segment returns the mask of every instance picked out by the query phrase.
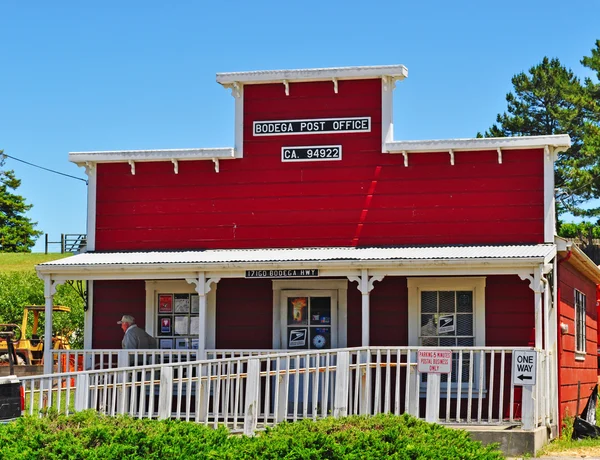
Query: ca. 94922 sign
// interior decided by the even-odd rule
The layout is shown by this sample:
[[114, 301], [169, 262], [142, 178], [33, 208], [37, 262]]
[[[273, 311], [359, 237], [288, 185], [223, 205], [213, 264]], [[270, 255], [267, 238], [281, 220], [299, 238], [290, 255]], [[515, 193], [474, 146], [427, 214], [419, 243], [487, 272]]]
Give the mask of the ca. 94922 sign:
[[282, 162], [311, 161], [318, 161], [322, 160], [326, 161], [331, 160], [342, 160], [342, 145], [322, 145], [320, 146], [309, 146], [287, 147], [282, 147]]
[[253, 136], [268, 136], [287, 135], [310, 134], [344, 133], [361, 132], [371, 132], [371, 117], [349, 117], [345, 118], [334, 118], [312, 119], [288, 120], [253, 121]]

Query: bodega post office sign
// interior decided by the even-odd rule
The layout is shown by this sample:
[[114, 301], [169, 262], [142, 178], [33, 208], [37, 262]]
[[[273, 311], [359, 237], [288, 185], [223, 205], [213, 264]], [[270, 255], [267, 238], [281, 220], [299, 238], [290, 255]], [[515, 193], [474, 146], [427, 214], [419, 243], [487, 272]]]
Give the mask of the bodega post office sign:
[[371, 132], [371, 117], [348, 117], [344, 118], [332, 118], [312, 119], [288, 120], [253, 121], [253, 136], [269, 136], [284, 135], [309, 134], [367, 132]]

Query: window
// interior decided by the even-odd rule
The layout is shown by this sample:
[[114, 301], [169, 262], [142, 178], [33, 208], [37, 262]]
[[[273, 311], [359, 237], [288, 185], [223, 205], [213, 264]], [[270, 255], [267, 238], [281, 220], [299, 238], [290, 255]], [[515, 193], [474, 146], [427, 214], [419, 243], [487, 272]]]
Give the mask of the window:
[[204, 340], [206, 349], [213, 349], [215, 345], [216, 315], [216, 297], [217, 283], [212, 284], [212, 288], [207, 295], [206, 325], [199, 325], [199, 297], [195, 290], [195, 286], [182, 280], [147, 280], [146, 285], [146, 331], [151, 335], [157, 338], [159, 348], [166, 349], [193, 349], [198, 348], [199, 340]]
[[[434, 277], [430, 278], [408, 278], [409, 298], [409, 346], [427, 346], [443, 348], [461, 348], [485, 345], [485, 277]], [[467, 385], [469, 380], [470, 353], [463, 353], [460, 380], [463, 385]], [[473, 358], [471, 380], [477, 387], [479, 379], [479, 353]], [[458, 382], [459, 354], [454, 352], [451, 379], [452, 383]], [[442, 375], [442, 383], [447, 383], [448, 375]], [[422, 382], [426, 382], [426, 375], [422, 375]]]
[[576, 345], [576, 353], [586, 353], [586, 298], [585, 294], [575, 289], [574, 294], [575, 316]]
[[285, 291], [281, 292], [282, 300], [282, 315], [285, 321], [284, 339], [286, 349], [329, 349], [337, 347], [337, 292], [324, 290], [308, 290], [306, 291]]
[[199, 331], [199, 298], [197, 294], [177, 293], [158, 293], [157, 302], [158, 307], [156, 329], [160, 349], [198, 349]]

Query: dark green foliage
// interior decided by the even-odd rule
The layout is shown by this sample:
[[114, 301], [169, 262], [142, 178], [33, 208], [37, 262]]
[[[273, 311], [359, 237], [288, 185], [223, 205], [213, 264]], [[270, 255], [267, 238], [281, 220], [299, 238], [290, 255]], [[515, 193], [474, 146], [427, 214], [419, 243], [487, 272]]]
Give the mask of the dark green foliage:
[[560, 223], [559, 226], [558, 235], [565, 238], [578, 238], [587, 239], [591, 233], [592, 238], [596, 239], [600, 239], [600, 226], [596, 224], [596, 225], [589, 223], [583, 222], [578, 224], [572, 223]]
[[[15, 323], [21, 325], [23, 314], [23, 305], [44, 305], [45, 300], [43, 282], [33, 270], [20, 272], [6, 272], [0, 273], [0, 323]], [[58, 335], [62, 335], [68, 338], [72, 348], [83, 348], [83, 340], [84, 306], [82, 298], [69, 286], [65, 284], [58, 286], [54, 299], [54, 305], [64, 305], [71, 308], [71, 313], [61, 312], [53, 314], [53, 331]], [[40, 317], [39, 329], [43, 335], [44, 327], [44, 313]]]
[[[15, 176], [12, 170], [0, 171], [0, 252], [30, 252], [35, 243], [35, 240], [43, 233], [35, 228], [37, 223], [26, 217], [25, 214], [33, 206], [25, 203], [25, 198], [14, 193], [21, 183]], [[0, 167], [4, 166], [5, 158], [0, 149]]]
[[400, 416], [380, 415], [373, 417], [352, 417], [340, 419], [331, 418], [316, 422], [308, 421], [282, 424], [255, 437], [231, 436], [225, 428], [214, 429], [190, 422], [137, 420], [127, 417], [108, 418], [89, 411], [67, 417], [54, 415], [44, 419], [28, 417], [7, 425], [0, 425], [0, 460], [49, 459], [154, 459], [158, 460], [183, 459], [392, 459], [503, 459], [503, 455], [493, 447], [482, 447], [480, 443], [472, 441], [466, 432], [448, 429], [438, 425], [429, 424], [406, 415]]

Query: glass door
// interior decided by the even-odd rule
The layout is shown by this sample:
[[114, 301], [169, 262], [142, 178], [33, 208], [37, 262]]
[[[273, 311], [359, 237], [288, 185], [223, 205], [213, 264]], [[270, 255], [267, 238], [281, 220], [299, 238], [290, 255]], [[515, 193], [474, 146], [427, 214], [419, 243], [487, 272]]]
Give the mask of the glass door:
[[337, 292], [326, 290], [303, 290], [301, 291], [282, 291], [282, 303], [281, 307], [283, 349], [309, 350], [329, 349], [337, 347]]

